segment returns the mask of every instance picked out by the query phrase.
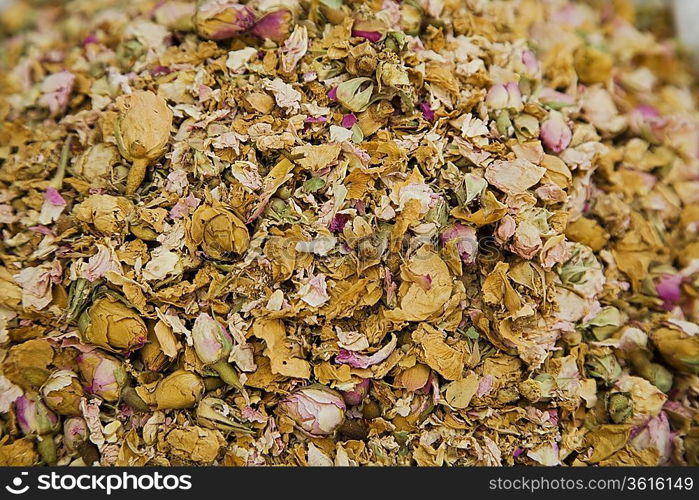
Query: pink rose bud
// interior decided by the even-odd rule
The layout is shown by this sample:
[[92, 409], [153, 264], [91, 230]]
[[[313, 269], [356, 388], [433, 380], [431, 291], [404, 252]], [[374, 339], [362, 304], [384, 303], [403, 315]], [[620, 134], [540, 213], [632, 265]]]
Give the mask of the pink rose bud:
[[360, 404], [368, 394], [370, 387], [370, 379], [363, 379], [363, 380], [355, 384], [352, 390], [342, 391], [342, 395], [346, 404], [350, 406], [355, 406]]
[[319, 384], [315, 384], [297, 390], [279, 404], [280, 409], [294, 421], [300, 429], [312, 436], [318, 437], [330, 435], [344, 423], [346, 406], [342, 396], [337, 392]]
[[244, 33], [253, 27], [255, 23], [255, 12], [249, 7], [230, 0], [205, 0], [197, 4], [196, 12], [194, 18], [194, 23], [197, 33], [204, 38], [212, 40], [225, 40]]
[[341, 126], [349, 129], [353, 127], [358, 121], [358, 120], [355, 114], [351, 113], [344, 115], [341, 121]]
[[206, 313], [201, 313], [197, 318], [192, 329], [192, 338], [195, 350], [198, 356], [205, 365], [213, 364], [223, 359], [227, 359], [232, 347], [232, 339], [223, 325]]
[[58, 429], [59, 423], [57, 415], [46, 407], [44, 403], [39, 399], [33, 399], [23, 395], [18, 398], [15, 402], [15, 409], [18, 424], [25, 435], [35, 435], [42, 436], [53, 433]]
[[508, 97], [507, 107], [518, 110], [523, 108], [522, 95], [518, 83], [510, 82], [505, 85], [507, 91]]
[[485, 101], [489, 108], [496, 109], [502, 109], [506, 108], [508, 100], [508, 93], [505, 85], [497, 83], [487, 93]]
[[119, 360], [95, 350], [81, 353], [77, 359], [79, 369], [82, 376], [87, 384], [85, 388], [87, 392], [101, 397], [108, 402], [115, 402], [119, 400], [121, 395], [122, 389], [125, 385], [127, 380], [127, 374], [123, 366]]
[[254, 35], [260, 38], [272, 40], [276, 42], [281, 42], [287, 39], [289, 36], [293, 19], [293, 15], [291, 11], [287, 9], [280, 9], [266, 14], [256, 22], [251, 31]]
[[85, 442], [89, 435], [89, 433], [86, 422], [82, 417], [73, 417], [66, 419], [63, 425], [63, 442], [68, 451], [75, 453], [80, 445]]
[[208, 365], [217, 372], [222, 380], [229, 385], [242, 390], [242, 385], [236, 372], [228, 362], [228, 358], [233, 346], [232, 338], [224, 326], [209, 315], [205, 313], [201, 313], [195, 321], [192, 331], [192, 337], [194, 348], [198, 356], [205, 365]]
[[572, 138], [572, 133], [570, 129], [559, 112], [552, 111], [546, 121], [541, 125], [540, 136], [543, 143], [548, 149], [555, 153], [560, 153], [568, 147]]
[[446, 245], [453, 241], [459, 254], [463, 263], [468, 265], [474, 263], [478, 249], [478, 241], [476, 235], [476, 230], [472, 227], [463, 225], [459, 223], [455, 223], [447, 228], [440, 236], [442, 244]]
[[523, 106], [521, 92], [517, 83], [513, 82], [511, 82], [504, 84], [495, 84], [488, 92], [486, 96], [486, 104], [491, 108], [496, 110], [509, 108], [514, 109], [521, 109]]
[[673, 309], [681, 300], [682, 296], [681, 286], [683, 282], [683, 277], [679, 275], [663, 274], [656, 283], [656, 290], [658, 297], [663, 300], [663, 308], [669, 311]]

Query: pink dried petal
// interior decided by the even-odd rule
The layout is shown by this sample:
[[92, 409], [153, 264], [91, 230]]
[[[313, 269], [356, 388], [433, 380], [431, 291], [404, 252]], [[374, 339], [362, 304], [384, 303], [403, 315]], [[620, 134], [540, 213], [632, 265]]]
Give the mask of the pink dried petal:
[[305, 123], [322, 123], [327, 122], [327, 117], [323, 116], [316, 116], [318, 117], [311, 116], [307, 116], [304, 120]]
[[428, 103], [426, 102], [422, 102], [418, 104], [418, 107], [422, 113], [425, 120], [432, 122], [435, 118], [435, 114]]
[[188, 214], [192, 210], [198, 207], [201, 201], [192, 194], [190, 193], [186, 198], [180, 199], [170, 211], [169, 215], [171, 219], [176, 220], [181, 218]]
[[371, 355], [365, 355], [343, 349], [340, 349], [340, 353], [335, 358], [335, 362], [339, 364], [349, 364], [351, 367], [364, 369], [383, 361], [394, 351], [397, 343], [397, 339], [394, 335], [389, 343], [377, 352]]
[[357, 37], [365, 38], [373, 43], [375, 43], [381, 40], [383, 36], [383, 34], [377, 31], [352, 30], [352, 36]]
[[67, 106], [71, 92], [72, 92], [75, 80], [75, 76], [71, 72], [63, 71], [58, 73], [52, 74], [45, 78], [41, 86], [43, 94], [40, 99], [41, 103], [49, 108], [51, 116], [55, 116], [64, 111]]
[[267, 14], [257, 21], [251, 31], [255, 36], [272, 40], [278, 42], [284, 41], [289, 35], [291, 22], [293, 18], [291, 11], [287, 9], [282, 9]]
[[683, 277], [680, 275], [663, 274], [656, 283], [656, 291], [658, 295], [663, 301], [663, 308], [669, 311], [673, 309], [681, 300], [682, 296], [681, 286], [683, 282]]
[[338, 233], [343, 231], [346, 224], [349, 220], [350, 216], [346, 214], [338, 213], [333, 218], [330, 224], [329, 230], [333, 233]]
[[349, 129], [353, 127], [358, 121], [357, 117], [353, 113], [349, 113], [349, 114], [344, 115], [341, 122], [341, 126]]

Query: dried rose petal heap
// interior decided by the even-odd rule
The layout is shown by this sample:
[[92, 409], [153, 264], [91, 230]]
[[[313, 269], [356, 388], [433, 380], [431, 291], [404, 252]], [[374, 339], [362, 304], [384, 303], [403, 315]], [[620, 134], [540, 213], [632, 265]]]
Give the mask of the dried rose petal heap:
[[696, 110], [696, 83], [661, 13], [635, 12], [631, 1], [486, 0], [290, 0], [281, 5], [259, 0], [75, 1], [60, 2], [15, 1], [0, 17], [0, 465], [550, 465], [698, 465], [699, 454], [699, 115]]

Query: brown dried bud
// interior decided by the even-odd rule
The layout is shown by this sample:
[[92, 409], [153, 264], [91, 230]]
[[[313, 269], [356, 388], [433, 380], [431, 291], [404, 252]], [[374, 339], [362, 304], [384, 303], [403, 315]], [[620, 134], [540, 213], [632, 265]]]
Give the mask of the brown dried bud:
[[350, 49], [346, 64], [347, 70], [350, 74], [362, 76], [369, 76], [374, 73], [377, 63], [377, 53], [370, 42], [365, 42]]
[[116, 123], [115, 134], [118, 146], [122, 156], [133, 163], [127, 181], [126, 194], [133, 194], [144, 179], [147, 166], [162, 155], [166, 150], [173, 119], [173, 114], [164, 99], [150, 91], [137, 91], [129, 95], [119, 97], [116, 102], [120, 115]]
[[158, 409], [178, 409], [191, 408], [197, 403], [204, 393], [205, 389], [203, 382], [200, 377], [191, 371], [183, 370], [178, 370], [161, 380], [156, 387], [154, 395], [156, 403]]
[[110, 351], [124, 353], [136, 350], [143, 346], [147, 337], [147, 327], [137, 312], [130, 308], [114, 297], [106, 296], [96, 300], [92, 306], [82, 315], [79, 321], [79, 327], [85, 341], [94, 344]]
[[207, 255], [215, 259], [224, 260], [229, 257], [231, 253], [240, 254], [248, 250], [250, 238], [248, 231], [243, 222], [231, 212], [219, 205], [203, 205], [194, 212], [191, 222], [188, 226], [188, 234], [194, 245], [200, 245]]
[[51, 374], [40, 390], [47, 407], [59, 414], [69, 416], [76, 416], [81, 414], [80, 407], [80, 401], [84, 394], [83, 388], [77, 375], [69, 370], [60, 370]]

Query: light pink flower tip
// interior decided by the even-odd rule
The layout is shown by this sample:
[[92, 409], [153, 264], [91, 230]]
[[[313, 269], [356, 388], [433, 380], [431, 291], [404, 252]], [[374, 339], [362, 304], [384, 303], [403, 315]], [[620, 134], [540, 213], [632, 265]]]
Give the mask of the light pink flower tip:
[[550, 117], [541, 126], [540, 136], [543, 143], [548, 149], [555, 153], [560, 153], [568, 147], [572, 138], [572, 132], [559, 113], [552, 113]]
[[491, 87], [486, 96], [485, 103], [490, 107], [494, 109], [502, 109], [506, 107], [507, 103], [508, 96], [507, 91], [504, 85], [498, 83]]
[[355, 406], [360, 404], [364, 399], [369, 392], [370, 384], [370, 379], [362, 379], [362, 381], [358, 383], [350, 390], [346, 391], [342, 391], [342, 395], [346, 404], [350, 406]]
[[529, 50], [525, 50], [522, 54], [522, 62], [527, 70], [530, 74], [534, 74], [539, 70], [539, 65], [536, 57], [534, 53]]
[[45, 195], [45, 199], [51, 204], [55, 206], [65, 206], [66, 202], [65, 200], [56, 189], [52, 187], [48, 187]]
[[681, 286], [684, 278], [680, 275], [663, 274], [656, 284], [656, 291], [659, 297], [664, 301], [663, 306], [666, 310], [672, 310], [680, 301], [682, 297]]
[[518, 84], [514, 82], [509, 82], [505, 84], [495, 84], [488, 92], [486, 96], [486, 104], [493, 109], [503, 109], [507, 108], [518, 109], [522, 108], [522, 96]]
[[473, 227], [463, 225], [459, 223], [455, 223], [441, 234], [440, 238], [443, 244], [446, 244], [453, 240], [456, 240], [456, 248], [464, 264], [470, 264], [474, 263], [477, 254], [478, 246], [476, 231]]

